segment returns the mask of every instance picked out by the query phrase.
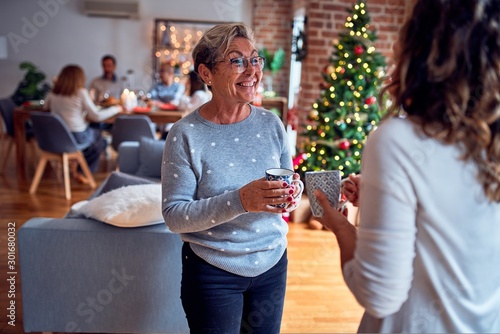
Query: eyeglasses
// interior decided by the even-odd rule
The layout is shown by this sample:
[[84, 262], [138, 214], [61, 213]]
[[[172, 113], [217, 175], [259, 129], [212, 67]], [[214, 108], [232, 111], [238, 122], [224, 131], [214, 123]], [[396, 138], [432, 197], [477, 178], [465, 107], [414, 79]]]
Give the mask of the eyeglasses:
[[[246, 58], [242, 57], [232, 58], [228, 60], [234, 70], [238, 73], [243, 73], [247, 69], [249, 62], [257, 70], [262, 71], [264, 67], [265, 62], [265, 58], [260, 56], [256, 56], [258, 57]], [[225, 60], [221, 61], [218, 62], [225, 62]]]

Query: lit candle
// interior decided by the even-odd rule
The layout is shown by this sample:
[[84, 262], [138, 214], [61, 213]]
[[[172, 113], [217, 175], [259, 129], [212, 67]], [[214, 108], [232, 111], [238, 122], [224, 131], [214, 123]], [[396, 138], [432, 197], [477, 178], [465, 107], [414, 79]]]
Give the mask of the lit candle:
[[137, 97], [135, 93], [136, 92], [130, 91], [128, 95], [127, 102], [127, 107], [125, 107], [129, 110], [131, 110], [137, 107]]
[[129, 90], [128, 89], [124, 89], [121, 95], [121, 102], [124, 107], [127, 108], [127, 102], [129, 94]]

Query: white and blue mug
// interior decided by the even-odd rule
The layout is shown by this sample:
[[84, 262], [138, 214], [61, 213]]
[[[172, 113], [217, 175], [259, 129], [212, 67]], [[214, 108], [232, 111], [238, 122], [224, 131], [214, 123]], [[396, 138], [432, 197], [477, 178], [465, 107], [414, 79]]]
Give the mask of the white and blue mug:
[[[304, 189], [304, 183], [299, 179], [292, 179], [295, 173], [293, 170], [282, 168], [272, 168], [266, 170], [265, 175], [266, 173], [266, 180], [271, 181], [283, 181], [290, 185], [295, 185], [296, 190], [292, 196], [296, 199], [300, 198]], [[282, 208], [286, 208], [292, 203], [283, 203], [281, 204], [276, 204], [272, 206]]]

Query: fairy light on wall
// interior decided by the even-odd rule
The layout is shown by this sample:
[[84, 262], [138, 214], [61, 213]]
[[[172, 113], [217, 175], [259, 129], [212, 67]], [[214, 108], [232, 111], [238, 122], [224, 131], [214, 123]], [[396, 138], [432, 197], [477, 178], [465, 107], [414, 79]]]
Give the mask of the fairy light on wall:
[[192, 50], [207, 29], [211, 28], [215, 24], [207, 22], [164, 20], [158, 18], [155, 22], [156, 28], [155, 50], [154, 55], [157, 58], [155, 67], [161, 62], [166, 61], [170, 62], [174, 67], [178, 69], [177, 75], [187, 74], [192, 70], [193, 64], [191, 57]]

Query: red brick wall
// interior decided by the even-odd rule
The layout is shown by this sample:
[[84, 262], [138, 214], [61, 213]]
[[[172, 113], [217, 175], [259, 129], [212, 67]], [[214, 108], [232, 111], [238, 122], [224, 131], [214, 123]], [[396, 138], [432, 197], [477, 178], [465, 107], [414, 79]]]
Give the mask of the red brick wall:
[[[347, 14], [346, 8], [351, 8], [355, 0], [254, 0], [253, 27], [258, 47], [265, 47], [272, 51], [280, 47], [284, 48], [287, 53], [287, 59], [290, 59], [291, 35], [291, 26], [294, 10], [304, 7], [308, 20], [306, 27], [308, 50], [308, 54], [302, 62], [301, 95], [299, 99], [301, 108], [305, 112], [309, 111], [313, 102], [319, 97], [319, 85], [322, 81], [321, 72], [324, 66], [328, 64], [329, 55], [334, 51], [332, 41], [338, 36], [338, 32], [343, 29]], [[367, 9], [371, 19], [371, 26], [378, 31], [378, 40], [375, 45], [378, 51], [387, 57], [387, 62], [391, 63], [392, 45], [403, 22], [407, 2], [413, 0], [367, 0]], [[282, 96], [288, 96], [289, 66], [288, 61], [274, 80], [273, 88]]]
[[292, 29], [291, 25], [293, 17], [292, 10], [292, 0], [254, 0], [253, 26], [258, 50], [263, 47], [274, 53], [278, 48], [283, 48], [286, 53], [286, 60], [282, 69], [277, 72], [273, 80], [273, 90], [277, 92], [280, 96], [288, 97], [289, 75], [290, 66]]

